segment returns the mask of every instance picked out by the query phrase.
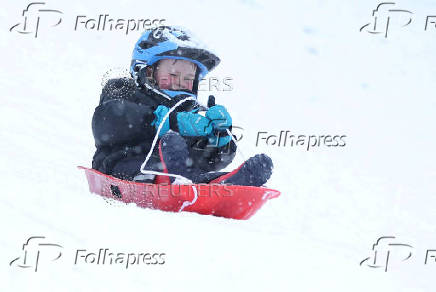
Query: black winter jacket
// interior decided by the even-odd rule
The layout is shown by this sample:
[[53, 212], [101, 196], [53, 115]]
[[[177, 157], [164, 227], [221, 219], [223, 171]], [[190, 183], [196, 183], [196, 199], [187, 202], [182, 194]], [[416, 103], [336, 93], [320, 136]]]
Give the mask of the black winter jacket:
[[[154, 112], [159, 105], [171, 107], [183, 97], [181, 96], [168, 100], [155, 93], [150, 93], [137, 87], [131, 78], [110, 79], [104, 87], [100, 96], [100, 101], [95, 110], [92, 120], [92, 127], [96, 149], [92, 163], [92, 168], [110, 175], [118, 162], [135, 157], [144, 160], [150, 149], [153, 140], [156, 134], [156, 129], [151, 124], [155, 117]], [[233, 141], [222, 147], [211, 147], [206, 137], [184, 137], [187, 143], [191, 158], [193, 162], [192, 167], [207, 172], [220, 170], [230, 164], [235, 155], [236, 146]], [[177, 108], [176, 112], [187, 111], [202, 107], [195, 101], [187, 101]], [[156, 146], [151, 159], [159, 160]]]

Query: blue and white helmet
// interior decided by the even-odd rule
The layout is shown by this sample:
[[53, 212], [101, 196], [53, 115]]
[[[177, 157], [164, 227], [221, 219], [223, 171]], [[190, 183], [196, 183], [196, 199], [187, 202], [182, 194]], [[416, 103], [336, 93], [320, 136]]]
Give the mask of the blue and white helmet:
[[136, 43], [133, 52], [131, 64], [130, 68], [130, 72], [137, 85], [141, 87], [144, 86], [155, 91], [159, 89], [148, 83], [145, 77], [145, 68], [154, 64], [161, 59], [176, 59], [187, 60], [195, 63], [198, 67], [196, 79], [194, 82], [194, 87], [198, 86], [198, 80], [202, 79], [206, 74], [212, 70], [219, 64], [220, 60], [216, 55], [209, 50], [197, 39], [189, 32], [185, 29], [179, 27], [169, 26], [160, 26], [153, 29], [149, 29], [144, 32]]

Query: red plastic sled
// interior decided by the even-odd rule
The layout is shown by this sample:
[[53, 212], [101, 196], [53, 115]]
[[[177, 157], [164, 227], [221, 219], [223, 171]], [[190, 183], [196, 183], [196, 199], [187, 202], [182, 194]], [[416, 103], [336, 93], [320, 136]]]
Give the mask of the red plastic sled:
[[236, 219], [248, 219], [258, 211], [267, 200], [278, 197], [281, 192], [263, 187], [216, 184], [204, 184], [172, 185], [167, 183], [149, 184], [122, 180], [102, 173], [96, 170], [80, 166], [77, 168], [85, 170], [90, 192], [127, 203], [134, 203], [141, 207], [176, 212], [185, 211]]

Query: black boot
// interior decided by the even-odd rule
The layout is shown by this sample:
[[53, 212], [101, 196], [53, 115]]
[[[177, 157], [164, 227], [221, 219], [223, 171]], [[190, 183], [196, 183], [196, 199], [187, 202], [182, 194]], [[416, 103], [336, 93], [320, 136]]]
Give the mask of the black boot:
[[271, 158], [264, 154], [257, 154], [246, 161], [237, 169], [223, 176], [223, 179], [218, 179], [220, 183], [227, 184], [235, 185], [252, 186], [256, 186], [258, 187], [264, 185], [268, 180], [271, 177], [273, 165]]

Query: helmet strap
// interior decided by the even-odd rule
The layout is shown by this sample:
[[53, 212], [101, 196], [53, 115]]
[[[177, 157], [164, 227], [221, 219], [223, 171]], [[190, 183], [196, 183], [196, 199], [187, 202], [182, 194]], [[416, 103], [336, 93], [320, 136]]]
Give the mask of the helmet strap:
[[155, 68], [153, 64], [152, 66], [146, 66], [140, 69], [138, 73], [138, 83], [140, 87], [141, 87], [148, 92], [157, 94], [163, 97], [168, 100], [171, 100], [171, 97], [159, 90], [157, 83], [154, 77]]
[[200, 69], [199, 71], [198, 65], [197, 67], [194, 80], [193, 84], [192, 91], [197, 97], [198, 95], [199, 79]]

